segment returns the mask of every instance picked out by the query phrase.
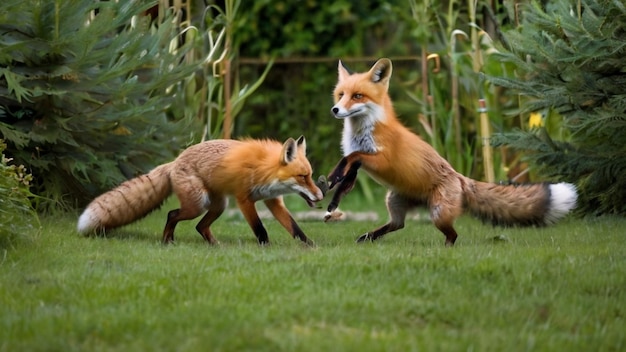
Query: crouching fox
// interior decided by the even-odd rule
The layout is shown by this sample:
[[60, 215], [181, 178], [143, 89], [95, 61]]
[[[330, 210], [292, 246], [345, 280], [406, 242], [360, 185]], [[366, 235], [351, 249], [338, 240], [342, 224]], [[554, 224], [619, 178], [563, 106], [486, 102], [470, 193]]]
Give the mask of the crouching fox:
[[210, 229], [211, 224], [225, 211], [228, 196], [234, 196], [237, 204], [260, 244], [269, 244], [268, 235], [256, 211], [255, 202], [262, 200], [277, 220], [292, 236], [308, 244], [313, 244], [293, 219], [283, 202], [282, 196], [289, 193], [298, 193], [312, 206], [323, 198], [322, 192], [312, 179], [312, 168], [306, 156], [306, 139], [302, 136], [296, 140], [290, 138], [282, 144], [272, 140], [211, 140], [190, 147], [182, 152], [174, 161], [158, 166], [149, 173], [127, 181], [116, 188], [95, 198], [86, 208], [78, 220], [78, 232], [85, 234], [98, 231], [104, 231], [128, 224], [145, 216], [160, 206], [171, 193], [175, 193], [180, 203], [180, 208], [169, 212], [161, 241], [168, 243], [174, 241], [174, 230], [179, 221], [193, 219], [207, 211], [195, 228], [210, 245], [217, 243]]

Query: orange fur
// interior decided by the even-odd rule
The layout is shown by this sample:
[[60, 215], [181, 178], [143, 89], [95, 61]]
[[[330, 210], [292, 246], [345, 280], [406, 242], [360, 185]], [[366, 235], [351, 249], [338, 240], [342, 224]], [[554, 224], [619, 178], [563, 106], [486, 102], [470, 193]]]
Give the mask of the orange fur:
[[433, 224], [446, 236], [446, 244], [452, 245], [458, 236], [452, 224], [466, 209], [474, 215], [499, 225], [539, 225], [550, 224], [566, 214], [575, 206], [577, 195], [574, 185], [562, 183], [554, 185], [542, 184], [512, 186], [489, 184], [470, 179], [456, 172], [448, 162], [416, 134], [409, 130], [398, 120], [387, 92], [392, 70], [390, 59], [379, 59], [368, 72], [350, 74], [340, 61], [338, 69], [338, 82], [333, 93], [335, 104], [331, 110], [335, 117], [344, 121], [342, 144], [344, 156], [329, 176], [330, 186], [340, 185], [328, 207], [327, 219], [331, 217], [342, 196], [351, 190], [356, 178], [356, 171], [361, 167], [374, 179], [388, 188], [387, 203], [390, 219], [388, 223], [360, 237], [357, 241], [374, 240], [390, 232], [403, 228], [407, 211], [416, 206], [423, 205], [428, 206]]
[[223, 212], [227, 203], [227, 196], [234, 196], [239, 207], [261, 244], [269, 243], [269, 239], [255, 208], [255, 201], [263, 200], [275, 217], [291, 235], [307, 243], [312, 244], [290, 215], [282, 200], [283, 194], [298, 193], [311, 205], [324, 197], [312, 179], [312, 170], [306, 155], [306, 143], [303, 136], [296, 141], [290, 138], [284, 144], [268, 140], [213, 140], [195, 145], [182, 152], [176, 160], [158, 167], [149, 173], [125, 182], [91, 202], [79, 218], [78, 231], [85, 234], [96, 231], [104, 231], [130, 223], [146, 215], [158, 207], [173, 192], [177, 195], [181, 208], [170, 211], [163, 235], [163, 243], [174, 241], [174, 229], [179, 221], [193, 219], [207, 212], [195, 228], [209, 243], [217, 243], [210, 230], [210, 226]]

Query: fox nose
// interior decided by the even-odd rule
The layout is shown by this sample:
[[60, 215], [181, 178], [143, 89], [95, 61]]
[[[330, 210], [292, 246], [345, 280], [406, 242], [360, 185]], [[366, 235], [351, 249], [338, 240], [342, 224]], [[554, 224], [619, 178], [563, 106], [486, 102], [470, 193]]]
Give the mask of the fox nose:
[[324, 199], [324, 192], [322, 192], [322, 190], [318, 188], [316, 193], [315, 196], [316, 200], [319, 201], [323, 199]]
[[331, 110], [331, 112], [335, 115], [339, 112], [339, 108], [337, 107], [333, 107]]
[[314, 202], [318, 202], [322, 200], [324, 198], [324, 194], [320, 188], [319, 187], [315, 187], [309, 191], [310, 197], [309, 195], [310, 200]]

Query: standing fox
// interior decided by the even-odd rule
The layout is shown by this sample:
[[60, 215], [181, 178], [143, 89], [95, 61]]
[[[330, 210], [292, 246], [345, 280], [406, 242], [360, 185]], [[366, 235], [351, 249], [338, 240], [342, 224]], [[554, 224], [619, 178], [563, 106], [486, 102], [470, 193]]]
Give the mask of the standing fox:
[[212, 140], [195, 145], [185, 150], [172, 162], [158, 166], [149, 173], [127, 181], [116, 188], [98, 197], [89, 204], [78, 220], [78, 232], [85, 234], [96, 231], [103, 231], [125, 225], [143, 217], [160, 206], [171, 193], [175, 191], [180, 203], [180, 208], [169, 212], [163, 234], [163, 244], [174, 241], [174, 230], [179, 221], [192, 219], [209, 210], [195, 227], [201, 236], [211, 244], [217, 243], [209, 227], [223, 212], [227, 204], [227, 196], [233, 195], [239, 208], [261, 244], [269, 244], [268, 236], [255, 208], [255, 202], [262, 199], [274, 216], [291, 235], [308, 244], [313, 244], [296, 223], [283, 203], [282, 194], [297, 193], [311, 206], [323, 198], [322, 192], [312, 180], [312, 168], [306, 156], [306, 141], [302, 136], [296, 141], [290, 137], [282, 146], [279, 142], [264, 140]]
[[350, 74], [340, 61], [338, 67], [338, 83], [334, 91], [335, 104], [331, 110], [336, 118], [344, 120], [342, 143], [343, 157], [329, 176], [330, 188], [340, 184], [327, 208], [326, 220], [331, 218], [341, 198], [353, 188], [358, 169], [362, 167], [375, 180], [388, 188], [386, 203], [390, 218], [388, 223], [359, 237], [356, 242], [375, 240], [390, 232], [403, 228], [407, 211], [419, 205], [425, 205], [429, 208], [431, 220], [446, 237], [445, 245], [453, 245], [458, 236], [452, 224], [467, 208], [471, 214], [497, 225], [548, 225], [563, 217], [576, 205], [577, 195], [575, 186], [567, 183], [549, 184], [506, 185], [490, 184], [473, 180], [460, 174], [428, 144], [400, 123], [397, 118], [387, 91], [392, 70], [392, 62], [384, 57], [376, 62], [368, 72]]

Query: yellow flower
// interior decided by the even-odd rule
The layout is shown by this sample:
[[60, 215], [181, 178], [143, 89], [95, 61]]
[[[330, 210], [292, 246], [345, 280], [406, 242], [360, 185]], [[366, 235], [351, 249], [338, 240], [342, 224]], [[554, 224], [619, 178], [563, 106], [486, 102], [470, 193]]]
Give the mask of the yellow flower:
[[542, 115], [540, 112], [533, 112], [530, 114], [529, 121], [529, 127], [532, 128], [539, 127], [543, 126], [544, 123]]

